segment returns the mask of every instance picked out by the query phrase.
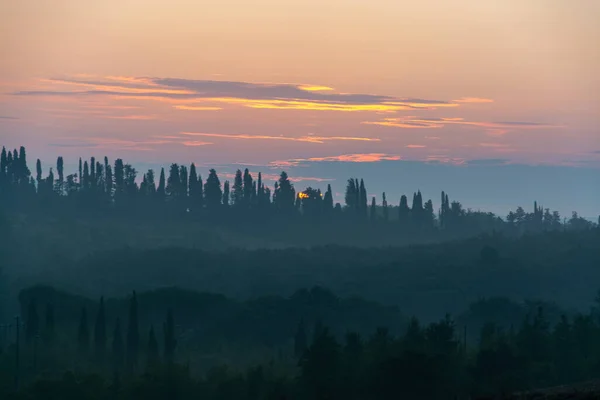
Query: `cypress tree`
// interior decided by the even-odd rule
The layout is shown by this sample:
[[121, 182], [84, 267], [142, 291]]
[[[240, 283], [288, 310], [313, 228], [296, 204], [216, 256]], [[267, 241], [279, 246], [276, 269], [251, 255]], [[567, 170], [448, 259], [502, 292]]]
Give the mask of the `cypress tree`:
[[121, 322], [119, 318], [117, 318], [113, 333], [112, 350], [113, 366], [116, 372], [123, 366], [124, 356], [124, 348], [123, 339], [122, 335]]
[[383, 214], [383, 218], [385, 222], [388, 222], [389, 218], [389, 214], [388, 205], [385, 192], [383, 192], [382, 195], [382, 202]]
[[26, 341], [31, 342], [39, 332], [39, 318], [37, 310], [37, 306], [35, 300], [31, 299], [29, 303], [27, 316], [26, 335]]
[[408, 205], [408, 201], [406, 196], [402, 194], [399, 207], [399, 222], [405, 226], [408, 222], [410, 215], [410, 209]]
[[165, 200], [166, 193], [165, 180], [165, 175], [164, 168], [161, 168], [161, 170], [159, 178], [159, 183], [157, 189], [157, 196], [159, 200], [161, 202]]
[[122, 196], [125, 192], [125, 179], [124, 164], [122, 159], [116, 159], [114, 166], [114, 176], [115, 198], [117, 199]]
[[81, 314], [78, 331], [78, 349], [81, 354], [87, 354], [89, 348], [89, 344], [90, 338], [87, 311], [85, 307], [81, 310]]
[[99, 362], [103, 361], [106, 347], [106, 323], [105, 314], [104, 299], [105, 298], [101, 297], [99, 307], [96, 318], [94, 332], [94, 350], [96, 358]]
[[174, 360], [174, 354], [177, 342], [175, 338], [175, 330], [173, 314], [171, 309], [169, 309], [167, 315], [166, 321], [163, 326], [164, 330], [164, 347], [165, 361], [171, 364]]
[[137, 365], [139, 344], [138, 308], [136, 292], [134, 290], [130, 303], [127, 337], [126, 359], [128, 368], [132, 373]]
[[306, 351], [308, 346], [307, 340], [307, 335], [305, 326], [303, 318], [300, 322], [295, 336], [294, 346], [294, 350], [296, 359], [301, 359], [304, 355]]
[[370, 210], [370, 217], [371, 221], [375, 221], [377, 217], [376, 214], [376, 201], [375, 197], [372, 197], [372, 200]]
[[345, 203], [349, 210], [353, 212], [355, 212], [357, 207], [356, 198], [356, 192], [357, 190], [354, 179], [350, 178], [347, 182], [346, 190], [345, 195]]
[[39, 193], [42, 187], [42, 171], [41, 160], [39, 159], [37, 159], [36, 164], [36, 181], [38, 186], [38, 191]]
[[5, 147], [3, 145], [2, 151], [0, 155], [0, 179], [4, 180], [7, 172], [7, 166], [8, 162], [7, 157], [7, 152]]
[[368, 208], [368, 203], [367, 194], [363, 179], [361, 179], [360, 182], [359, 193], [360, 191], [360, 212], [361, 210], [363, 216], [365, 217], [367, 216]]
[[181, 196], [185, 199], [188, 195], [188, 171], [186, 167], [182, 165], [180, 168], [180, 179], [181, 183], [180, 188]]
[[12, 152], [8, 151], [7, 155], [6, 174], [6, 185], [8, 186], [12, 185], [13, 181], [13, 171], [14, 165], [13, 159]]
[[55, 328], [54, 309], [52, 304], [47, 304], [46, 309], [45, 327], [44, 334], [44, 339], [47, 345], [51, 345], [53, 343], [55, 335]]
[[201, 196], [201, 183], [198, 182], [198, 178], [195, 165], [196, 164], [192, 163], [189, 170], [189, 183], [188, 181], [190, 203], [190, 207], [193, 211], [201, 208], [201, 201], [199, 201], [199, 196]]
[[174, 200], [181, 196], [181, 188], [180, 170], [178, 164], [173, 163], [170, 167], [169, 176], [167, 180], [166, 193], [170, 200]]
[[207, 208], [214, 210], [219, 208], [222, 203], [222, 195], [221, 184], [217, 174], [215, 170], [211, 169], [204, 188], [205, 201]]
[[276, 208], [281, 212], [285, 214], [290, 214], [294, 210], [296, 197], [295, 192], [293, 185], [290, 181], [286, 172], [282, 170], [280, 177], [278, 181], [278, 185], [275, 190], [275, 194], [274, 201]]
[[63, 157], [59, 156], [57, 159], [57, 166], [56, 164], [58, 177], [56, 184], [56, 191], [59, 195], [63, 195], [64, 193], [64, 166]]
[[264, 190], [262, 182], [262, 176], [261, 172], [258, 173], [257, 186], [257, 195], [256, 204], [260, 206], [261, 204], [262, 206], [262, 197], [264, 193]]
[[96, 163], [95, 161], [95, 157], [91, 157], [90, 164], [90, 181], [89, 185], [91, 188], [95, 188], [96, 178], [96, 172], [95, 167]]
[[158, 345], [153, 325], [151, 325], [148, 338], [147, 359], [149, 367], [153, 367], [157, 365], [159, 361], [159, 352]]
[[24, 146], [20, 147], [19, 157], [19, 161], [20, 175], [19, 179], [21, 184], [27, 184], [29, 183], [30, 171], [27, 165], [26, 156], [26, 151]]
[[78, 179], [78, 180], [80, 188], [82, 187], [83, 173], [83, 167], [82, 160], [83, 159], [79, 158]]
[[243, 180], [243, 202], [247, 208], [251, 203], [252, 201], [253, 182], [253, 179], [247, 167], [244, 171]]
[[244, 196], [243, 181], [241, 169], [236, 171], [232, 190], [232, 201], [234, 206], [239, 207], [242, 205]]
[[332, 185], [328, 184], [327, 189], [323, 198], [323, 209], [325, 214], [330, 216], [333, 212], [333, 206], [334, 208], [333, 200], [333, 196], [331, 186]]
[[222, 202], [224, 206], [229, 206], [230, 196], [230, 188], [229, 181], [225, 181], [224, 183], [223, 192], [223, 200]]

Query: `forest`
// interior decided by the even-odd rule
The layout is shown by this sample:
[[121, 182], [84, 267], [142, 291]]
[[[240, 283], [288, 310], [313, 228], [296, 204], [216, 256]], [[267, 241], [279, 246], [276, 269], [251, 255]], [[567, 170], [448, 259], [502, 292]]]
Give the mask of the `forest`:
[[80, 160], [78, 171], [65, 172], [62, 156], [45, 172], [39, 159], [32, 174], [24, 147], [11, 151], [3, 148], [0, 161], [0, 399], [246, 399], [250, 400], [317, 399], [442, 399], [535, 398], [537, 389], [597, 380], [600, 372], [600, 227], [574, 212], [567, 218], [533, 200], [529, 212], [521, 207], [502, 216], [468, 208], [441, 191], [437, 207], [417, 190], [398, 199], [368, 199], [364, 180], [348, 178], [343, 204], [335, 202], [331, 187], [298, 190], [284, 171], [271, 188], [260, 173], [254, 178], [248, 169], [238, 170], [231, 184], [211, 169], [204, 181], [195, 165], [171, 164], [169, 168], [140, 174], [123, 160]]

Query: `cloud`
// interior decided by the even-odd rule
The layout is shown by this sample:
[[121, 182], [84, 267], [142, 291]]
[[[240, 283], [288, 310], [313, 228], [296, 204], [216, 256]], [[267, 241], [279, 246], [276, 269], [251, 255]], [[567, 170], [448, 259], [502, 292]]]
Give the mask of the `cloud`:
[[234, 81], [196, 80], [172, 78], [128, 77], [113, 77], [95, 78], [84, 77], [80, 78], [61, 78], [45, 79], [44, 82], [59, 86], [71, 86], [71, 90], [38, 90], [20, 91], [12, 94], [20, 96], [51, 96], [60, 97], [77, 96], [116, 96], [122, 98], [150, 99], [180, 103], [196, 103], [198, 107], [205, 107], [201, 103], [209, 102], [239, 105], [244, 107], [264, 109], [308, 110], [353, 112], [362, 111], [391, 112], [415, 109], [431, 109], [439, 107], [457, 107], [457, 103], [448, 101], [397, 97], [372, 94], [348, 93], [337, 93], [331, 87], [320, 85], [277, 83], [257, 83]]
[[157, 119], [157, 116], [153, 115], [125, 115], [123, 116], [105, 116], [104, 118], [114, 119], [127, 120], [150, 120]]
[[514, 129], [529, 129], [552, 128], [558, 128], [562, 126], [536, 122], [526, 122], [508, 121], [496, 122], [474, 121], [468, 121], [463, 118], [420, 118], [413, 116], [404, 116], [406, 117], [386, 118], [380, 121], [365, 121], [361, 124], [411, 129], [437, 129], [445, 127], [447, 125], [454, 125], [473, 126], [487, 128], [493, 130], [499, 130], [505, 134], [507, 130]]
[[204, 133], [190, 132], [181, 132], [181, 135], [190, 136], [210, 137], [219, 138], [239, 140], [276, 140], [289, 141], [313, 143], [317, 143], [322, 144], [328, 141], [354, 141], [377, 142], [381, 140], [377, 138], [357, 137], [334, 136], [334, 137], [313, 136], [311, 135], [299, 137], [278, 136], [264, 135], [234, 134]]
[[209, 145], [210, 145], [214, 144], [212, 142], [196, 141], [182, 141], [181, 144], [185, 145], [183, 146], [193, 147]]
[[334, 156], [303, 158], [278, 161], [272, 161], [270, 165], [284, 167], [297, 166], [304, 162], [342, 162], [363, 163], [367, 163], [385, 161], [397, 161], [402, 159], [399, 155], [393, 155], [382, 153], [355, 153], [353, 154], [346, 154]]
[[0, 114], [0, 119], [7, 120], [17, 120], [20, 118], [9, 116], [1, 116]]
[[469, 97], [463, 97], [452, 101], [458, 103], [493, 103], [494, 101], [495, 100], [485, 98]]
[[206, 106], [196, 106], [178, 105], [174, 105], [173, 108], [181, 110], [200, 111], [216, 111], [224, 109], [222, 107]]
[[481, 147], [494, 148], [509, 148], [510, 146], [510, 145], [502, 143], [491, 143], [487, 142], [485, 143], [481, 143], [477, 144]]
[[405, 147], [407, 148], [416, 149], [425, 148], [428, 146], [415, 144], [410, 144]]

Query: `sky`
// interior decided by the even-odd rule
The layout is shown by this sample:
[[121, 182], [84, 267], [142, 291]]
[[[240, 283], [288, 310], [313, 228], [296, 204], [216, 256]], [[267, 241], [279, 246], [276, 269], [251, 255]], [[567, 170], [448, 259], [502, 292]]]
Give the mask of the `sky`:
[[78, 157], [121, 157], [139, 170], [195, 161], [204, 175], [213, 167], [229, 180], [237, 167], [263, 172], [271, 182], [282, 169], [288, 171], [298, 189], [331, 185], [341, 202], [346, 179], [352, 176], [365, 179], [369, 194], [380, 201], [383, 190], [394, 205], [401, 195], [420, 190], [435, 201], [442, 189], [468, 207], [505, 214], [520, 205], [531, 209], [534, 199], [568, 216], [575, 209], [588, 218], [600, 214], [600, 26], [600, 3], [596, 0], [505, 0], [501, 2], [474, 0], [327, 0], [225, 0], [209, 2], [186, 0], [52, 0], [0, 1], [0, 144], [10, 148], [25, 145], [30, 158], [40, 158], [48, 169], [59, 154], [65, 157], [66, 168], [75, 167]]

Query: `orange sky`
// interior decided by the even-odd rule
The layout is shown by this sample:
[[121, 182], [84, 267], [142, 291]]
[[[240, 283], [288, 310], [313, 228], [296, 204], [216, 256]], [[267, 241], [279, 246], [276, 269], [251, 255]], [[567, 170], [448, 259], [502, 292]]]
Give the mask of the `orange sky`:
[[237, 162], [270, 166], [340, 160], [348, 162], [403, 159], [468, 164], [468, 160], [501, 159], [511, 163], [600, 166], [600, 23], [600, 3], [596, 0], [424, 0], [420, 1], [384, 0], [272, 0], [172, 1], [146, 0], [21, 0], [0, 2], [0, 143], [12, 147], [24, 144], [39, 157], [98, 155], [121, 156], [134, 161], [194, 161], [208, 164]]

